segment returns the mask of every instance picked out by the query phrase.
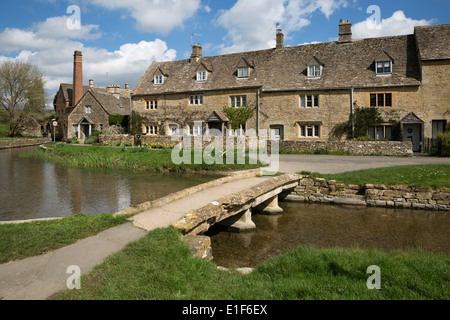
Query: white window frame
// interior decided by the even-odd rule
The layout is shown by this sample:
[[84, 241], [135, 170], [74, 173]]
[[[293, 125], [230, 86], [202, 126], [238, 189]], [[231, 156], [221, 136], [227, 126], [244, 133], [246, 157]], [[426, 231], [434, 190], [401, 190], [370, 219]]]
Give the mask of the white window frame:
[[308, 78], [320, 78], [322, 75], [322, 66], [320, 65], [309, 65], [307, 68], [307, 74]]
[[192, 105], [203, 105], [204, 100], [203, 99], [203, 94], [198, 94], [196, 95], [191, 95], [189, 100], [189, 104]]
[[321, 125], [317, 124], [299, 124], [299, 137], [304, 138], [320, 138]]
[[319, 108], [320, 106], [320, 96], [316, 94], [311, 94], [313, 95], [300, 95], [300, 107], [303, 108]]
[[[169, 125], [169, 134], [170, 136], [174, 136], [179, 135], [179, 129], [178, 125]], [[174, 129], [176, 130], [173, 130]]]
[[155, 75], [154, 78], [154, 84], [157, 85], [162, 85], [164, 82], [164, 77], [161, 73], [161, 75]]
[[189, 135], [194, 136], [202, 136], [203, 129], [203, 125], [202, 124], [200, 125], [196, 123], [192, 124], [194, 125], [189, 125]]
[[201, 82], [206, 81], [207, 79], [207, 71], [197, 71], [196, 80], [196, 81]]
[[[375, 66], [376, 74], [379, 75], [391, 75], [392, 73], [392, 61], [377, 61], [375, 62]], [[379, 65], [380, 63], [381, 65], [381, 66]], [[381, 69], [381, 71], [378, 70]]]
[[238, 108], [245, 106], [247, 106], [247, 96], [245, 95], [241, 95], [239, 96], [230, 96], [230, 103], [231, 107]]
[[238, 78], [245, 79], [243, 78], [248, 78], [249, 76], [249, 67], [239, 67], [238, 70]]
[[86, 105], [85, 108], [85, 114], [92, 114], [92, 106], [90, 105]]
[[150, 125], [146, 126], [146, 135], [158, 135], [158, 126], [156, 125]]

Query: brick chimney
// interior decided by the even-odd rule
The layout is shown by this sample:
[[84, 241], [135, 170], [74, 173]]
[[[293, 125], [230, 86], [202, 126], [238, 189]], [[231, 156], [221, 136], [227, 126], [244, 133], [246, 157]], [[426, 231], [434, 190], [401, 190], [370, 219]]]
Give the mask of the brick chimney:
[[82, 65], [82, 52], [80, 51], [75, 51], [74, 54], [74, 59], [73, 80], [73, 86], [72, 103], [72, 107], [76, 106], [76, 105], [82, 97], [83, 95], [83, 86]]
[[277, 29], [276, 40], [276, 50], [282, 50], [284, 47], [284, 35], [282, 31], [282, 29]]
[[339, 38], [338, 43], [351, 43], [352, 41], [352, 25], [347, 19], [347, 22], [346, 22], [341, 19], [340, 21], [339, 28]]
[[201, 48], [200, 44], [194, 44], [192, 47], [192, 53], [190, 59], [191, 62], [195, 62], [202, 58], [202, 46]]

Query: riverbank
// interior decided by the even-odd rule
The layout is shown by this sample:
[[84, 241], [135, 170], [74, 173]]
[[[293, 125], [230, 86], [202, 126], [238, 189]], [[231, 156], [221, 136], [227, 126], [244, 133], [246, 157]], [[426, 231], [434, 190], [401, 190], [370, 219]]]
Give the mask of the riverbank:
[[[222, 300], [227, 299], [242, 300], [351, 299], [375, 300], [390, 299], [410, 300], [415, 299], [446, 300], [450, 298], [449, 293], [448, 273], [450, 261], [448, 256], [417, 251], [400, 251], [386, 252], [378, 250], [346, 249], [341, 248], [325, 249], [299, 247], [282, 256], [271, 259], [255, 268], [250, 274], [244, 275], [234, 271], [220, 271], [213, 262], [197, 258], [192, 258], [190, 250], [181, 239], [181, 234], [175, 229], [171, 227], [149, 232], [145, 237], [129, 245], [120, 252], [109, 257], [91, 273], [81, 278], [81, 290], [65, 291], [55, 299], [120, 300], [146, 299], [151, 300]], [[381, 270], [381, 290], [369, 290], [366, 284], [370, 274], [365, 273], [370, 265], [378, 265]]]
[[231, 171], [252, 169], [264, 166], [259, 162], [256, 164], [252, 164], [249, 158], [245, 156], [245, 164], [238, 164], [237, 157], [237, 153], [232, 164], [227, 164], [226, 154], [218, 155], [219, 160], [211, 164], [207, 163], [203, 157], [201, 163], [195, 163], [195, 151], [191, 152], [190, 157], [186, 157], [191, 161], [189, 162], [177, 164], [172, 160], [172, 149], [152, 149], [145, 147], [116, 147], [94, 146], [78, 146], [62, 144], [56, 144], [44, 149], [40, 148], [20, 156], [34, 158], [59, 164], [64, 166], [90, 168], [130, 169], [133, 170], [159, 173], [164, 172], [172, 172], [176, 173], [194, 171]]

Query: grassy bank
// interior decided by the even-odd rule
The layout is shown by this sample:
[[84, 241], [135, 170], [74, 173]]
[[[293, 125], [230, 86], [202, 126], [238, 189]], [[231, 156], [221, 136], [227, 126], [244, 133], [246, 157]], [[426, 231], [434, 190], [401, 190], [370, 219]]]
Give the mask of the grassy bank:
[[261, 167], [261, 163], [257, 164], [249, 164], [249, 159], [247, 156], [244, 164], [237, 164], [236, 154], [234, 164], [226, 164], [226, 155], [220, 155], [223, 164], [207, 164], [203, 158], [201, 163], [195, 165], [194, 160], [195, 153], [193, 150], [189, 157], [191, 164], [187, 163], [175, 164], [172, 160], [172, 150], [155, 150], [144, 148], [108, 147], [86, 146], [76, 146], [70, 145], [58, 144], [53, 146], [47, 151], [37, 149], [21, 156], [35, 158], [56, 163], [67, 166], [94, 168], [101, 168], [124, 169], [142, 170], [150, 172], [173, 172], [196, 171], [224, 171], [249, 169]]
[[[450, 257], [443, 255], [430, 254], [418, 251], [400, 252], [385, 252], [377, 250], [345, 249], [340, 248], [328, 249], [307, 248], [299, 247], [282, 256], [274, 258], [259, 266], [249, 275], [241, 275], [235, 272], [222, 271], [217, 269], [215, 264], [209, 261], [191, 257], [189, 249], [181, 240], [179, 232], [173, 228], [153, 230], [139, 241], [130, 244], [122, 251], [109, 257], [92, 272], [82, 278], [81, 290], [67, 291], [56, 297], [60, 299], [152, 299], [156, 300], [175, 299], [234, 299], [238, 300], [309, 299], [449, 299]], [[366, 284], [368, 277], [367, 268], [372, 265], [380, 266], [381, 273], [381, 290], [368, 290]]]
[[107, 214], [90, 216], [79, 214], [57, 220], [45, 221], [38, 221], [19, 224], [0, 224], [0, 263], [3, 263], [28, 257], [37, 255], [63, 247], [73, 243], [80, 239], [94, 235], [102, 231], [120, 224], [127, 222], [126, 216], [121, 216], [115, 217], [111, 214]]
[[341, 183], [361, 185], [365, 183], [390, 185], [403, 184], [430, 187], [450, 187], [450, 165], [410, 165], [408, 166], [399, 166], [383, 168], [369, 169], [348, 172], [336, 174], [326, 174], [314, 173], [303, 171], [299, 174], [309, 174], [317, 177], [321, 177], [330, 180], [335, 180]]

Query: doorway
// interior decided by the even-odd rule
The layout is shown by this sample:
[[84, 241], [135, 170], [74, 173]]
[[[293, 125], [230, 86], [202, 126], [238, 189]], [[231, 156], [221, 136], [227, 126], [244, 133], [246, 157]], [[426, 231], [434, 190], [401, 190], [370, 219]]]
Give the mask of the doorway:
[[280, 125], [271, 125], [270, 128], [270, 139], [273, 140], [284, 140], [284, 126]]

